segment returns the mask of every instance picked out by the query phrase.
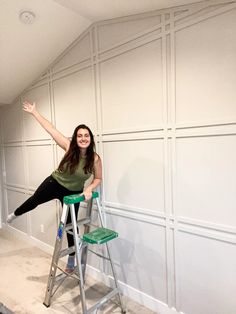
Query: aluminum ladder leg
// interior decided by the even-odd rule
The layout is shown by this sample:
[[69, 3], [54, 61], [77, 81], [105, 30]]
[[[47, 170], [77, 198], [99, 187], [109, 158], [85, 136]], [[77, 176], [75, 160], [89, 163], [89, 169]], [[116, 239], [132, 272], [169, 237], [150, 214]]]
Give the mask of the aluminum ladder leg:
[[[86, 214], [86, 218], [77, 221], [79, 222], [73, 223], [76, 219], [73, 220], [73, 213], [75, 217], [74, 204], [69, 204], [63, 203], [63, 208], [61, 217], [60, 222], [58, 228], [54, 250], [50, 270], [45, 296], [43, 304], [47, 307], [50, 307], [51, 299], [58, 289], [63, 282], [67, 277], [78, 276], [78, 271], [70, 274], [66, 273], [63, 269], [60, 268], [58, 264], [60, 259], [61, 258], [74, 252], [76, 253], [75, 246], [62, 250], [62, 245], [64, 236], [66, 232], [73, 234], [74, 240], [76, 244], [75, 237], [77, 241], [78, 235], [77, 226], [85, 225], [85, 229], [89, 230], [89, 224], [91, 220], [92, 201], [96, 194], [93, 194], [93, 198], [88, 202]], [[82, 261], [83, 259], [83, 265], [86, 265], [87, 255], [87, 248], [84, 246], [83, 251]], [[84, 201], [84, 197], [79, 195], [73, 195], [76, 199], [78, 203]], [[67, 217], [70, 210], [72, 223], [66, 226]], [[85, 266], [83, 269], [83, 275], [85, 275]], [[61, 272], [57, 275], [58, 270]]]

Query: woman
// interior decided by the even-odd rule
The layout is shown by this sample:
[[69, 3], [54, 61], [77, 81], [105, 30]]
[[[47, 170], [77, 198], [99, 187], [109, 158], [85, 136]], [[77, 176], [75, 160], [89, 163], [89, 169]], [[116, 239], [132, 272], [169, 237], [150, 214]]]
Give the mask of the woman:
[[[93, 190], [100, 185], [102, 178], [102, 165], [100, 157], [95, 151], [95, 144], [93, 135], [90, 129], [85, 125], [78, 125], [74, 131], [71, 141], [63, 135], [46, 119], [37, 111], [35, 104], [25, 101], [23, 104], [23, 110], [33, 115], [34, 117], [39, 123], [51, 136], [60, 147], [65, 150], [65, 154], [59, 165], [58, 169], [53, 172], [50, 176], [46, 178], [31, 197], [27, 200], [11, 214], [7, 218], [7, 223], [10, 223], [19, 216], [35, 208], [39, 205], [53, 199], [59, 199], [62, 204], [63, 202], [63, 197], [67, 195], [82, 193], [87, 201], [91, 198]], [[74, 268], [74, 253], [71, 253], [68, 259], [66, 271], [71, 272]], [[68, 248], [74, 245], [73, 235], [67, 234]], [[91, 184], [84, 190], [84, 182], [92, 175], [94, 176]], [[77, 217], [79, 207], [79, 203], [75, 205], [76, 217]], [[71, 218], [69, 213], [67, 220], [67, 224], [71, 222]]]

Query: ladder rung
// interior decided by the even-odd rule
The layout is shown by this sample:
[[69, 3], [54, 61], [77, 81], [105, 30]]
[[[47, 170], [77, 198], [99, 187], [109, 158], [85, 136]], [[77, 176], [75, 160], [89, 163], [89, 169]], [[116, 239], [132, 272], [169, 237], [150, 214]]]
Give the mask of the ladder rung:
[[[61, 250], [59, 254], [59, 258], [61, 258], [65, 256], [75, 252], [75, 246], [72, 246], [72, 247], [64, 249], [65, 250]], [[88, 244], [83, 242], [82, 244], [82, 248], [88, 247], [87, 246]]]
[[55, 283], [58, 283], [59, 282], [68, 276], [66, 273], [62, 273], [56, 276], [55, 277]]
[[63, 250], [60, 251], [60, 253], [59, 258], [63, 257], [67, 255], [75, 252], [75, 246], [69, 248], [67, 248]]
[[119, 292], [117, 288], [114, 288], [113, 290], [108, 293], [108, 294], [103, 297], [98, 301], [91, 307], [89, 308], [87, 312], [88, 314], [91, 313], [100, 307], [105, 303], [115, 296]]
[[88, 249], [88, 251], [103, 259], [110, 261], [110, 258], [107, 257], [99, 253], [98, 253], [91, 249]]
[[[81, 219], [77, 221], [77, 226], [83, 225], [85, 224], [89, 224], [91, 221], [92, 220], [88, 217]], [[72, 228], [72, 223], [70, 223], [65, 226], [65, 231], [71, 230]]]
[[59, 281], [63, 281], [63, 280], [68, 277], [79, 280], [79, 275], [77, 270], [75, 269], [72, 273], [68, 273], [64, 272], [59, 274], [60, 275], [55, 276], [55, 283], [57, 283], [57, 284], [61, 282]]

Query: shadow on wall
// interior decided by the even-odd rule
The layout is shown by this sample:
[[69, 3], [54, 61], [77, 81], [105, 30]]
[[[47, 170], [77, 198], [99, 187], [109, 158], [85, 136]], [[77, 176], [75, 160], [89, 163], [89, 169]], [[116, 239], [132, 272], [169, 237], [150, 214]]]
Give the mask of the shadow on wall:
[[[166, 262], [163, 257], [156, 251], [150, 247], [150, 243], [141, 243], [146, 241], [142, 235], [142, 230], [137, 222], [135, 230], [126, 230], [127, 237], [126, 239], [119, 237], [116, 241], [116, 247], [112, 255], [117, 264], [118, 276], [120, 280], [126, 284], [151, 296], [166, 302], [163, 292], [163, 283], [166, 287], [166, 273], [164, 266]], [[132, 239], [129, 241], [129, 234]], [[158, 237], [156, 240], [158, 246]]]

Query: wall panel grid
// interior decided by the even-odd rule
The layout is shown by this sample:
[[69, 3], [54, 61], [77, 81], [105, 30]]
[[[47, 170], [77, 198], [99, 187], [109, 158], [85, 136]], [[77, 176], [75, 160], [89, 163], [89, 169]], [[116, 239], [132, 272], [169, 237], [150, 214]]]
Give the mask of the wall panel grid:
[[[33, 193], [40, 182], [55, 169], [64, 154], [30, 116], [22, 112], [20, 102], [24, 99], [36, 100], [40, 112], [64, 134], [70, 138], [75, 127], [80, 123], [87, 123], [94, 132], [97, 149], [103, 160], [103, 181], [101, 203], [107, 215], [107, 226], [118, 230], [120, 237], [113, 248], [120, 282], [132, 297], [153, 309], [156, 313], [169, 314], [173, 313], [196, 314], [234, 314], [236, 305], [235, 300], [224, 294], [223, 289], [230, 295], [235, 294], [235, 272], [231, 261], [235, 261], [236, 227], [235, 223], [236, 185], [236, 114], [235, 97], [236, 63], [235, 59], [236, 41], [236, 1], [214, 0], [134, 16], [95, 23], [85, 32], [24, 92], [14, 105], [1, 111], [1, 147], [4, 157], [2, 161], [5, 208], [10, 212], [19, 200]], [[59, 217], [59, 205], [54, 202], [48, 205], [49, 217], [43, 216], [47, 209], [34, 213], [14, 227], [33, 236], [41, 241], [51, 245], [50, 234], [42, 236], [38, 227], [34, 228], [36, 220], [45, 225]], [[208, 259], [212, 264], [218, 259], [217, 265], [221, 271], [226, 264], [225, 277], [207, 263]], [[230, 258], [228, 262], [223, 256], [225, 251]], [[155, 269], [153, 279], [150, 270]], [[205, 285], [199, 282], [196, 273]], [[226, 279], [230, 281], [230, 285], [226, 286]], [[208, 303], [211, 297], [216, 301]], [[133, 272], [137, 267], [139, 274]], [[123, 267], [118, 266], [120, 260]]]

